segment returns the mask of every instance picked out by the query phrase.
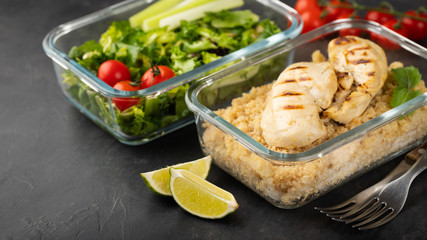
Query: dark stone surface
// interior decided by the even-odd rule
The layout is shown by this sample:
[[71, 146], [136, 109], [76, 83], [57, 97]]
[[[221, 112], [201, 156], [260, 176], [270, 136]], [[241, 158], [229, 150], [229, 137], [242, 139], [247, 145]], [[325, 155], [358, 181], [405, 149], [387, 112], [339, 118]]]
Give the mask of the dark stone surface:
[[[92, 0], [50, 0], [26, 1], [1, 1], [0, 6], [0, 120], [0, 239], [254, 239], [427, 239], [427, 218], [426, 214], [427, 198], [426, 173], [421, 174], [413, 183], [406, 206], [398, 217], [383, 227], [368, 231], [358, 231], [344, 224], [335, 222], [314, 210], [314, 206], [326, 206], [346, 199], [381, 179], [398, 163], [397, 159], [298, 209], [286, 210], [276, 208], [218, 168], [213, 165], [208, 180], [234, 194], [241, 207], [236, 212], [220, 220], [204, 220], [186, 213], [169, 198], [160, 197], [150, 193], [138, 173], [202, 157], [195, 126], [191, 125], [146, 145], [132, 147], [121, 144], [81, 114], [66, 101], [56, 82], [51, 60], [44, 54], [41, 44], [43, 37], [55, 26], [118, 2], [113, 0], [96, 1]], [[394, 0], [395, 7], [403, 10], [416, 7], [421, 2]]]

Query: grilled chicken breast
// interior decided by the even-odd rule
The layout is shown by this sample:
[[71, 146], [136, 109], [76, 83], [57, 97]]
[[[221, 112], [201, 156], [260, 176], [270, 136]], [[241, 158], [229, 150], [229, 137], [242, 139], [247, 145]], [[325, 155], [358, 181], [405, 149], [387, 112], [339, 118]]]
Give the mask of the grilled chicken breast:
[[277, 86], [282, 84], [286, 84], [290, 82], [289, 80], [294, 80], [301, 86], [305, 88], [314, 99], [315, 103], [319, 105], [323, 109], [328, 108], [331, 104], [333, 100], [334, 95], [337, 90], [337, 78], [334, 72], [333, 68], [329, 62], [313, 63], [315, 62], [300, 62], [291, 65], [280, 74], [274, 86]]
[[325, 136], [327, 132], [319, 113], [323, 111], [323, 116], [344, 124], [349, 123], [364, 112], [372, 99], [381, 89], [387, 77], [387, 61], [384, 51], [376, 44], [368, 40], [353, 36], [348, 36], [332, 40], [328, 46], [329, 62], [318, 52], [312, 62], [302, 62], [293, 64], [284, 70], [273, 85], [264, 111], [261, 120], [261, 126], [264, 138], [269, 145], [286, 148], [293, 148], [305, 146]]
[[263, 113], [261, 120], [261, 127], [263, 130], [263, 137], [269, 145], [287, 148], [293, 148], [307, 145], [320, 138], [326, 135], [326, 129], [320, 118], [319, 113], [331, 104], [338, 85], [336, 76], [330, 62], [315, 63], [311, 62], [301, 62], [292, 65], [285, 69], [273, 85], [269, 97], [266, 108]]
[[337, 38], [331, 41], [328, 46], [328, 50], [329, 60], [335, 70], [339, 84], [339, 88], [335, 96], [334, 103], [323, 113], [325, 117], [329, 117], [338, 122], [345, 124], [349, 123], [355, 118], [361, 115], [365, 110], [373, 97], [377, 94], [384, 84], [387, 77], [387, 59], [385, 54], [381, 47], [371, 41], [353, 36], [346, 36], [348, 37]]

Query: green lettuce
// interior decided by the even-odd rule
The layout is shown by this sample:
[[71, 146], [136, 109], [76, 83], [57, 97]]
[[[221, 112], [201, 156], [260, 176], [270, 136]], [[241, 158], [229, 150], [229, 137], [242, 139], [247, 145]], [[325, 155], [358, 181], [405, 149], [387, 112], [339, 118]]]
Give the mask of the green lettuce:
[[[128, 21], [113, 21], [98, 40], [91, 40], [72, 48], [69, 53], [69, 57], [75, 60], [81, 65], [96, 74], [101, 63], [110, 59], [120, 60], [130, 69], [132, 81], [137, 85], [145, 71], [156, 65], [167, 65], [178, 75], [188, 72], [202, 65], [218, 60], [223, 56], [280, 32], [279, 28], [271, 21], [267, 19], [259, 21], [259, 17], [249, 10], [239, 11], [222, 10], [224, 11], [206, 13], [204, 17], [194, 21], [182, 20], [179, 27], [169, 31], [168, 26], [155, 28], [145, 31], [138, 25], [139, 17], [133, 20], [132, 24]], [[64, 83], [70, 96], [86, 109], [109, 125], [118, 127], [123, 133], [133, 136], [148, 135], [167, 126], [172, 123], [192, 115], [185, 103], [185, 93], [188, 88], [189, 84], [177, 87], [154, 97], [141, 97], [140, 103], [123, 111], [118, 110], [111, 101], [87, 86], [71, 73], [64, 73]], [[110, 110], [111, 105], [114, 109]]]

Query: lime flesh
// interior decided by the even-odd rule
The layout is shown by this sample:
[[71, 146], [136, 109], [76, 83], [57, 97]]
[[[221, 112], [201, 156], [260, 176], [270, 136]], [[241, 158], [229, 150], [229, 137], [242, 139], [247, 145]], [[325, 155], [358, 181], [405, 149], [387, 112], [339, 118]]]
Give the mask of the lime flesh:
[[221, 218], [233, 212], [238, 208], [238, 204], [232, 194], [218, 187], [204, 179], [187, 170], [170, 168], [171, 175], [170, 184], [171, 193], [176, 202], [185, 210], [194, 215], [204, 218], [214, 219]]
[[141, 176], [144, 180], [146, 184], [152, 191], [161, 195], [171, 196], [170, 185], [169, 187], [170, 181], [170, 168], [185, 169], [193, 173], [202, 178], [206, 178], [209, 172], [212, 159], [210, 155], [193, 161], [178, 164], [149, 172], [141, 173]]

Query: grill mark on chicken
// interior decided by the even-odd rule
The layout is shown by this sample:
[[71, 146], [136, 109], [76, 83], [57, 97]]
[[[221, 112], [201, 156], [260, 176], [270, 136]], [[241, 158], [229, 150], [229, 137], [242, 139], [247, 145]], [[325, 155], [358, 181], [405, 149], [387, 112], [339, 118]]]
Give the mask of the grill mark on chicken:
[[302, 93], [296, 92], [292, 92], [289, 91], [285, 92], [279, 95], [273, 97], [275, 98], [285, 96], [296, 96], [305, 95]]
[[[365, 50], [369, 50], [371, 48], [368, 46], [364, 47], [360, 47], [348, 50], [350, 54], [354, 55], [355, 53], [355, 51]], [[364, 55], [368, 54], [366, 52], [365, 51]]]
[[372, 61], [372, 59], [361, 59], [357, 60], [351, 61], [348, 63], [356, 65], [360, 64], [371, 63]]
[[346, 37], [342, 37], [338, 38], [334, 40], [334, 44], [339, 45], [348, 44], [348, 43], [356, 41], [354, 38]]
[[375, 71], [371, 71], [373, 72], [368, 72], [367, 75], [370, 76], [374, 76], [375, 75]]
[[304, 109], [304, 106], [302, 105], [287, 105], [282, 107], [284, 108], [282, 109], [287, 110], [291, 110]]
[[288, 79], [286, 80], [281, 81], [283, 82], [277, 83], [279, 84], [290, 83], [294, 83], [298, 82], [294, 79]]
[[305, 69], [308, 67], [304, 66], [298, 66], [290, 68], [287, 70], [292, 70], [301, 69]]
[[299, 80], [302, 81], [312, 81], [313, 79], [309, 77], [300, 77]]

